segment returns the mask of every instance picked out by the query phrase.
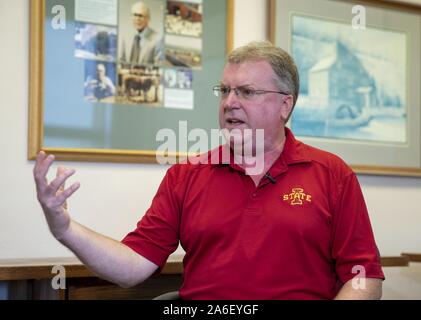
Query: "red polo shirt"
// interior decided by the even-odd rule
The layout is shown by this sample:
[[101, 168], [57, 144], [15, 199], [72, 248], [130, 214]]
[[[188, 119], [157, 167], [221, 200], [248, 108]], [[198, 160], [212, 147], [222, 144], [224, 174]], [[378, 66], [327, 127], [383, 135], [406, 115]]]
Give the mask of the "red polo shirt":
[[179, 294], [184, 299], [333, 299], [341, 285], [354, 277], [363, 267], [366, 277], [384, 279], [378, 253], [362, 193], [355, 174], [343, 161], [334, 155], [306, 145], [296, 140], [290, 130], [286, 128], [286, 142], [282, 154], [268, 172], [275, 181], [263, 179], [258, 187], [239, 167], [233, 164], [192, 164], [176, 165], [169, 169], [148, 211], [138, 224], [138, 228], [123, 238], [123, 243], [162, 268], [167, 258], [178, 246], [179, 240], [186, 253], [184, 260], [184, 281]]

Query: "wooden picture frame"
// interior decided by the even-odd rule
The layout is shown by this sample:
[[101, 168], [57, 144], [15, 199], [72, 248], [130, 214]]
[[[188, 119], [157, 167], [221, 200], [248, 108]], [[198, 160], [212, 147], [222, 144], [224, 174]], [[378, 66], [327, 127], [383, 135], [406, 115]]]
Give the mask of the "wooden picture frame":
[[[74, 1], [48, 0], [30, 1], [30, 50], [29, 95], [28, 152], [28, 159], [33, 161], [40, 150], [56, 155], [57, 160], [99, 162], [146, 163], [157, 163], [153, 139], [156, 133], [152, 124], [159, 116], [164, 119], [162, 126], [172, 123], [175, 127], [175, 120], [199, 119], [191, 122], [191, 126], [208, 129], [213, 127], [217, 120], [216, 112], [207, 106], [218, 103], [212, 100], [212, 85], [218, 82], [227, 53], [233, 49], [233, 14], [234, 0], [213, 0], [191, 1], [203, 5], [202, 69], [191, 71], [197, 80], [192, 87], [195, 99], [191, 110], [165, 110], [165, 102], [162, 103], [162, 108], [150, 108], [144, 107], [142, 111], [132, 111], [128, 109], [136, 110], [135, 104], [131, 106], [98, 102], [87, 104], [87, 108], [98, 110], [103, 106], [109, 110], [108, 115], [113, 118], [122, 118], [118, 128], [114, 129], [112, 135], [118, 135], [119, 130], [125, 132], [118, 139], [119, 143], [98, 144], [98, 146], [87, 138], [90, 128], [75, 129], [71, 127], [79, 124], [77, 119], [71, 124], [71, 111], [66, 109], [61, 116], [57, 108], [54, 112], [58, 124], [65, 124], [62, 128], [49, 128], [48, 121], [51, 117], [52, 104], [47, 105], [53, 95], [52, 101], [59, 101], [54, 107], [60, 108], [70, 100], [80, 101], [80, 105], [84, 103], [83, 99], [76, 100], [73, 90], [54, 89], [62, 81], [73, 86], [82, 86], [84, 78], [79, 77], [75, 83], [75, 79], [66, 80], [67, 75], [72, 75], [75, 56], [70, 52], [74, 46], [73, 40], [75, 15], [72, 7], [68, 10], [66, 30], [51, 31], [51, 15], [55, 4], [65, 8], [70, 3], [75, 6]], [[102, 122], [106, 118], [103, 112], [96, 113], [92, 110], [90, 121], [102, 129], [94, 133], [99, 140], [106, 140], [100, 131], [104, 131]], [[150, 2], [159, 1], [167, 5], [170, 1], [176, 4], [177, 1], [145, 0]], [[177, 151], [172, 154], [177, 157], [185, 154]], [[215, 115], [215, 119], [209, 120], [211, 112]], [[79, 117], [80, 121], [90, 123], [83, 117]], [[139, 118], [139, 126], [132, 119]], [[139, 127], [146, 128], [144, 131], [136, 131]], [[51, 71], [61, 69], [56, 75]], [[72, 105], [79, 108], [79, 102]], [[54, 134], [60, 129], [59, 135]], [[86, 138], [88, 143], [82, 142]], [[207, 109], [201, 105], [206, 105]]]
[[[414, 176], [421, 177], [421, 97], [419, 88], [421, 87], [421, 58], [421, 6], [387, 1], [341, 1], [315, 0], [310, 4], [303, 0], [269, 0], [267, 4], [269, 17], [268, 36], [271, 42], [289, 52], [296, 61], [299, 69], [302, 87], [290, 125], [300, 140], [312, 145], [339, 155], [358, 173], [377, 175]], [[361, 129], [345, 129], [345, 122], [338, 121], [341, 130], [332, 130], [332, 114], [339, 115], [338, 109], [344, 105], [345, 90], [359, 81], [349, 70], [350, 60], [355, 61], [354, 70], [366, 70], [367, 78], [364, 89], [371, 80], [372, 85], [368, 107], [378, 109], [370, 111], [367, 123], [346, 122]], [[354, 30], [352, 22], [361, 5], [365, 11], [366, 28], [362, 30]], [[401, 64], [402, 81], [385, 83], [388, 76], [384, 71]], [[392, 51], [397, 47], [401, 50], [392, 64], [381, 53], [376, 62], [367, 55], [382, 52]], [[392, 113], [399, 110], [400, 114], [389, 118], [406, 124], [393, 126], [379, 120], [375, 122], [377, 130], [370, 128], [374, 120], [386, 118], [386, 112]], [[400, 88], [401, 96], [399, 102], [385, 102], [392, 87], [391, 83]], [[367, 40], [370, 34], [375, 36], [371, 42]], [[329, 111], [323, 114], [321, 106]], [[335, 99], [333, 92], [339, 92]], [[359, 106], [361, 111], [367, 106]], [[399, 47], [398, 42], [405, 44]], [[335, 68], [338, 75], [334, 76]], [[359, 90], [364, 86], [359, 84]], [[377, 98], [377, 102], [370, 102]]]

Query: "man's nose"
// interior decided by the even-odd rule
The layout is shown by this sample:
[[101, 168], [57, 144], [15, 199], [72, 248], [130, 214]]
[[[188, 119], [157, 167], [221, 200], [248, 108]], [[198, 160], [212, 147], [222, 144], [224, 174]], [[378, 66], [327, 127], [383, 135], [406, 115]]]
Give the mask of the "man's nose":
[[234, 107], [238, 105], [239, 103], [239, 97], [237, 93], [236, 89], [231, 89], [226, 99], [225, 98], [225, 103], [226, 107]]

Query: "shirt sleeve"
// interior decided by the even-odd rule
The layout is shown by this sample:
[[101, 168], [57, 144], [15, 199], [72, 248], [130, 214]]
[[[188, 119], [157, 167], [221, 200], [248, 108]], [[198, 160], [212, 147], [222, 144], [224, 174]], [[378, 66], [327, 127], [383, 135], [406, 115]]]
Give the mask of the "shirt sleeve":
[[161, 268], [164, 266], [168, 256], [177, 249], [179, 242], [180, 204], [177, 195], [176, 189], [177, 179], [174, 170], [170, 169], [164, 178], [152, 202], [151, 206], [143, 217], [138, 223], [136, 229], [128, 234], [121, 242], [126, 245], [139, 254], [157, 265]]
[[343, 179], [343, 183], [339, 184], [339, 191], [333, 219], [333, 229], [332, 256], [335, 262], [335, 268], [339, 279], [343, 284], [357, 276], [363, 277], [365, 272], [365, 278], [375, 278], [384, 279], [384, 275], [382, 271], [379, 252], [376, 245], [366, 206], [361, 189], [355, 174], [351, 173]]

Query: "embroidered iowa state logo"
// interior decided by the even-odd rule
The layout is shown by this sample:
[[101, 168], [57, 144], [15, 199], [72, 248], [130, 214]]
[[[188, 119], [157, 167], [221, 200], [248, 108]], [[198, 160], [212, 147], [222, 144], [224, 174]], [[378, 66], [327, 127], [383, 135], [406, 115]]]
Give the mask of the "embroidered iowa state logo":
[[308, 194], [304, 193], [304, 189], [302, 188], [293, 188], [291, 193], [283, 195], [283, 201], [290, 201], [291, 206], [292, 205], [303, 205], [304, 202], [308, 202], [311, 203], [312, 201], [312, 196]]

